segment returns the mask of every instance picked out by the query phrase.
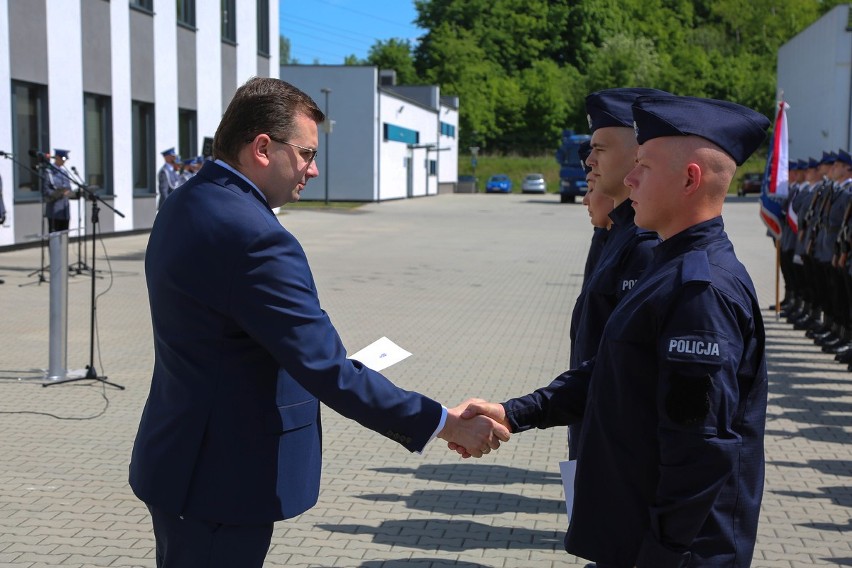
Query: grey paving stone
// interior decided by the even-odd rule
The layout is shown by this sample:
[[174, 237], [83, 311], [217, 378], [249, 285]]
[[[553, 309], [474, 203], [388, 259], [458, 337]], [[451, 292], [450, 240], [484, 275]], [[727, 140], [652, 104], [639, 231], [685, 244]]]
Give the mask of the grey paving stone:
[[[316, 278], [321, 301], [351, 352], [385, 334], [415, 355], [386, 371], [393, 381], [454, 405], [473, 395], [499, 400], [529, 392], [563, 371], [568, 359], [568, 322], [579, 287], [591, 230], [584, 207], [558, 204], [555, 197], [459, 195], [365, 205], [353, 214], [285, 209], [279, 220], [302, 241]], [[0, 251], [0, 313], [4, 314], [0, 335], [0, 449], [0, 567], [113, 566], [153, 568], [153, 540], [148, 513], [126, 484], [130, 450], [150, 383], [153, 355], [143, 264], [147, 234], [104, 239], [113, 272], [95, 280], [99, 297], [96, 369], [127, 390], [83, 382], [41, 387], [40, 374], [23, 372], [48, 366], [49, 287], [27, 276], [39, 263], [38, 248]], [[482, 461], [461, 461], [436, 441], [419, 457], [331, 412], [323, 410], [325, 448], [323, 486], [317, 506], [299, 517], [277, 524], [266, 566], [351, 566], [558, 567], [583, 567], [587, 562], [566, 554], [562, 548], [565, 521], [557, 463], [566, 453], [564, 428], [524, 433]], [[838, 566], [852, 563], [851, 489], [852, 376], [790, 326], [765, 312], [771, 387], [766, 446], [768, 472], [754, 567]], [[734, 200], [726, 206], [726, 227], [752, 276], [763, 306], [774, 300], [774, 253], [752, 200]], [[69, 281], [68, 367], [77, 370], [88, 364], [90, 278], [77, 275]], [[99, 245], [97, 267], [108, 268]]]

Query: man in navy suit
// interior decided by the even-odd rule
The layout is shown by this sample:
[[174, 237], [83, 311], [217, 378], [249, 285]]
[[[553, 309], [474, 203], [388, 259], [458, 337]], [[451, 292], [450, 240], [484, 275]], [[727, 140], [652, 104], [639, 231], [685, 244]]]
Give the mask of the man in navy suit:
[[319, 174], [315, 161], [319, 125], [325, 118], [312, 99], [298, 89], [278, 79], [254, 78], [238, 89], [214, 135], [214, 159], [164, 201], [151, 232], [145, 261], [155, 345], [155, 361], [151, 387], [132, 452], [129, 481], [136, 495], [147, 504], [152, 516], [159, 568], [259, 568], [269, 548], [274, 521], [297, 516], [317, 503], [321, 464], [320, 402], [417, 453], [435, 436], [457, 443], [478, 457], [508, 440], [508, 430], [488, 418], [472, 422], [460, 418], [463, 406], [448, 410], [426, 396], [400, 389], [381, 375], [346, 357], [346, 349], [320, 304], [305, 254], [295, 237], [282, 226], [271, 209], [296, 201], [308, 181]]

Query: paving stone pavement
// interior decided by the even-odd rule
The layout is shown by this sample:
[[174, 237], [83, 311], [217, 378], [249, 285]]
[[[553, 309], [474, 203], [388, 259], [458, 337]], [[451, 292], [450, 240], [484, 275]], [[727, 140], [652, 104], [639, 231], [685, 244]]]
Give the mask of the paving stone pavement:
[[[286, 210], [279, 218], [304, 244], [325, 306], [351, 353], [385, 334], [415, 355], [386, 371], [391, 380], [453, 405], [473, 395], [499, 400], [529, 392], [563, 371], [568, 359], [568, 322], [578, 292], [591, 229], [584, 207], [558, 204], [557, 196], [460, 194], [366, 205], [350, 212]], [[49, 286], [29, 274], [39, 267], [39, 248], [0, 251], [0, 346], [0, 534], [0, 565], [19, 568], [112, 566], [153, 567], [153, 540], [148, 512], [127, 487], [129, 452], [149, 386], [153, 355], [143, 265], [147, 234], [107, 238], [97, 248], [97, 325], [95, 369], [127, 390], [88, 381], [43, 386], [40, 373], [25, 373], [48, 365]], [[298, 567], [580, 567], [587, 563], [565, 553], [561, 542], [566, 521], [557, 464], [566, 453], [565, 428], [524, 433], [482, 460], [461, 461], [436, 442], [417, 456], [325, 409], [323, 416], [325, 448], [323, 486], [318, 505], [297, 519], [277, 523], [266, 566]], [[852, 376], [788, 325], [766, 312], [771, 389], [767, 436], [767, 482], [754, 567], [852, 566], [852, 464], [849, 441], [852, 436]], [[774, 300], [774, 253], [759, 221], [755, 199], [732, 199], [726, 207], [727, 226], [740, 256], [754, 277], [763, 306]], [[68, 369], [79, 369], [89, 363], [90, 278], [85, 273], [69, 279]], [[76, 261], [77, 246], [72, 244], [69, 261]]]

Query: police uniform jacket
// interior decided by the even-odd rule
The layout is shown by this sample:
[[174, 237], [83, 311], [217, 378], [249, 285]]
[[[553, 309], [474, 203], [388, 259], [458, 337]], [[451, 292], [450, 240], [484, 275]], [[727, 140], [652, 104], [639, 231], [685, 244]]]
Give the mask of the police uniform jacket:
[[158, 185], [159, 199], [158, 208], [161, 207], [166, 198], [179, 186], [179, 174], [173, 166], [165, 162], [158, 172]]
[[841, 229], [844, 215], [849, 196], [849, 192], [839, 184], [830, 182], [827, 198], [828, 202], [825, 207], [821, 229], [817, 237], [814, 255], [815, 259], [822, 263], [830, 263], [835, 252], [835, 244]]
[[630, 199], [626, 199], [613, 210], [609, 215], [613, 222], [608, 239], [595, 269], [584, 286], [583, 303], [577, 314], [576, 333], [572, 340], [570, 367], [574, 368], [584, 361], [595, 356], [604, 326], [618, 302], [627, 294], [646, 268], [652, 257], [652, 250], [659, 242], [656, 233], [638, 228], [633, 221], [635, 213]]
[[685, 230], [658, 245], [645, 275], [615, 310], [607, 323], [596, 359], [555, 379], [552, 384], [531, 394], [503, 404], [514, 431], [560, 425], [583, 418], [572, 520], [566, 538], [566, 551], [608, 565], [639, 568], [698, 567], [746, 568], [750, 565], [756, 535], [764, 478], [763, 438], [767, 400], [764, 329], [753, 285], [724, 231], [720, 217]]
[[261, 194], [241, 177], [214, 162], [208, 162], [196, 176], [173, 193], [160, 209], [150, 234], [145, 266], [156, 353], [152, 381], [130, 460], [130, 486], [142, 501], [166, 512], [224, 524], [257, 524], [297, 516], [315, 504], [318, 495], [321, 461], [320, 401], [343, 415], [398, 442], [410, 451], [421, 451], [437, 428], [443, 411], [439, 402], [398, 388], [381, 375], [350, 359], [321, 303], [305, 254], [295, 237], [282, 226]]
[[48, 176], [50, 183], [42, 185], [45, 205], [45, 217], [50, 219], [61, 220], [66, 220], [70, 219], [70, 201], [67, 195], [57, 198], [53, 197], [57, 191], [68, 190], [72, 190], [72, 185], [70, 180], [70, 176], [64, 167], [53, 166], [48, 171]]
[[805, 223], [807, 208], [813, 196], [813, 192], [818, 184], [813, 184], [803, 181], [793, 202], [793, 208], [796, 212], [799, 227], [794, 248], [794, 253], [800, 256], [804, 255], [806, 251], [805, 246], [805, 232], [808, 230]]
[[594, 227], [593, 235], [591, 241], [584, 269], [583, 280], [580, 293], [577, 298], [573, 309], [570, 324], [569, 335], [572, 345], [577, 335], [577, 326], [579, 322], [579, 316], [584, 300], [586, 286], [593, 272], [596, 267], [609, 235], [609, 230], [601, 227]]

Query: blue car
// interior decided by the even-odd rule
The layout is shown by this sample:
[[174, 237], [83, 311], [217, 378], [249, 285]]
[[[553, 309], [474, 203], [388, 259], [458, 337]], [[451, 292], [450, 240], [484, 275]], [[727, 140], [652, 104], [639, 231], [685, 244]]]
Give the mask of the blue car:
[[506, 175], [498, 174], [490, 177], [486, 184], [486, 193], [492, 193], [496, 192], [501, 193], [511, 193], [512, 189], [512, 180]]

